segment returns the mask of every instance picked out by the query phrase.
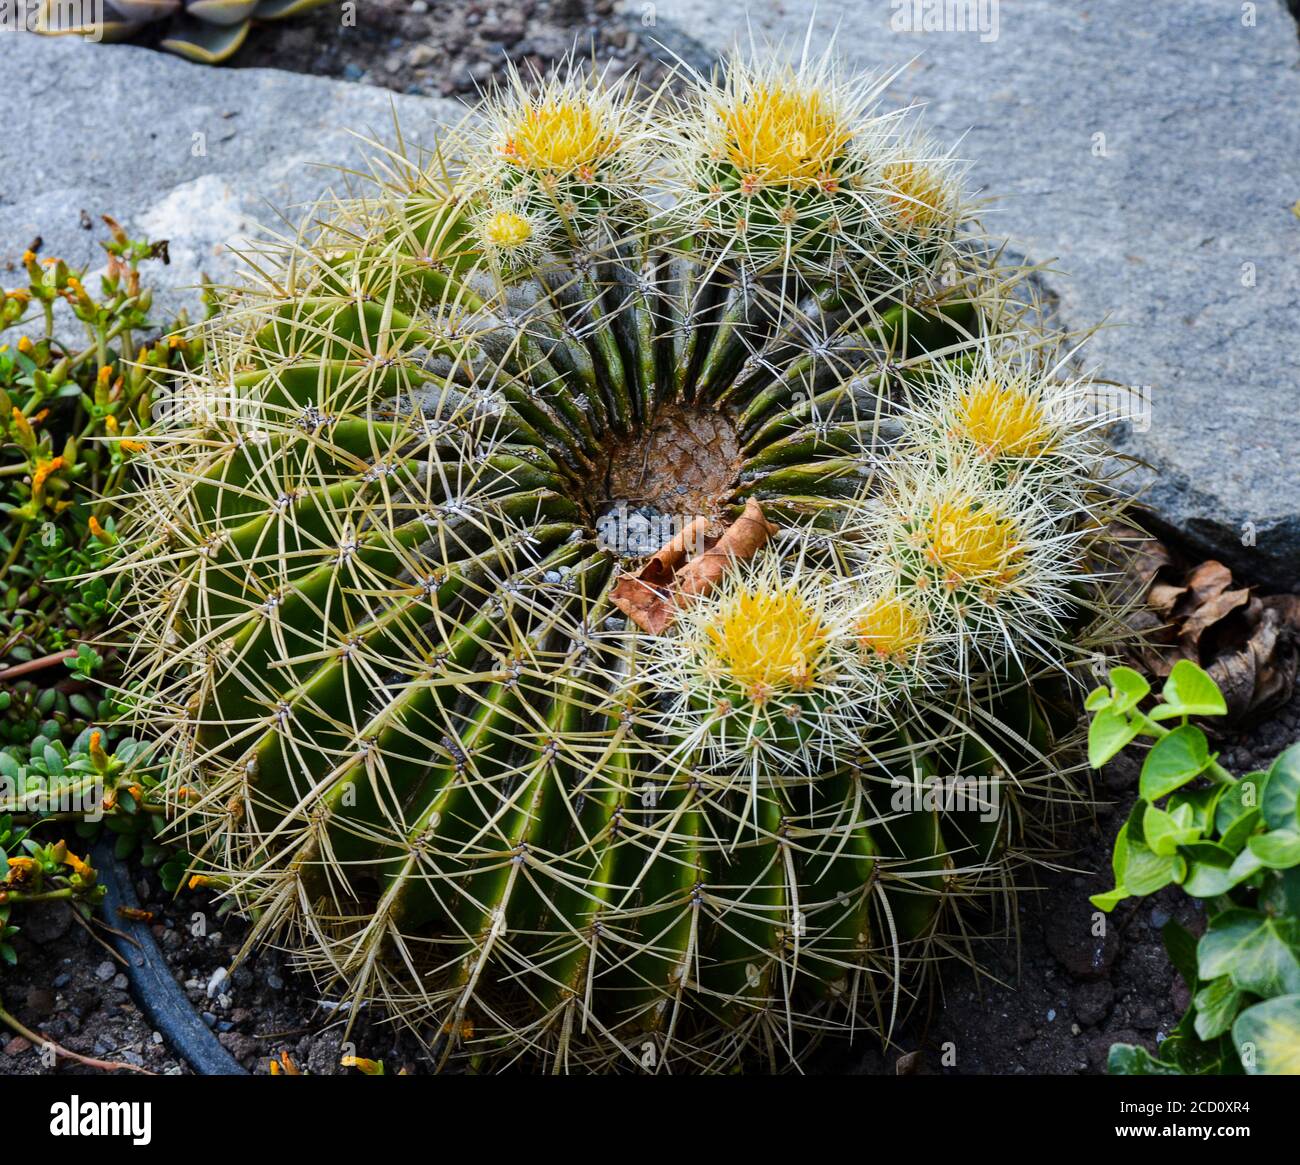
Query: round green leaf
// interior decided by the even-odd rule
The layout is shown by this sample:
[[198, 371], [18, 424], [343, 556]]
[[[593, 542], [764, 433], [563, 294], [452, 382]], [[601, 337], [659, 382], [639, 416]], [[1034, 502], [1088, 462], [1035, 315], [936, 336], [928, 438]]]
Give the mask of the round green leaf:
[[1250, 849], [1264, 866], [1273, 869], [1289, 869], [1300, 864], [1300, 834], [1292, 830], [1277, 829], [1270, 832], [1250, 837], [1247, 843]]
[[1114, 1044], [1110, 1049], [1107, 1067], [1108, 1075], [1183, 1075], [1176, 1066], [1164, 1062], [1155, 1058], [1145, 1049], [1138, 1046], [1123, 1044]]
[[1212, 898], [1225, 893], [1239, 882], [1232, 872], [1234, 853], [1214, 843], [1202, 842], [1183, 847], [1182, 853], [1188, 862], [1188, 873], [1182, 884], [1183, 891], [1196, 898]]
[[1099, 768], [1111, 759], [1138, 735], [1138, 728], [1126, 717], [1106, 707], [1095, 715], [1089, 727], [1088, 748], [1089, 764], [1095, 768]]
[[1293, 993], [1256, 1004], [1243, 1011], [1232, 1026], [1233, 1038], [1247, 1073], [1265, 1075], [1300, 1075], [1300, 994]]
[[1300, 818], [1297, 807], [1300, 800], [1300, 743], [1290, 747], [1277, 757], [1270, 768], [1264, 789], [1261, 808], [1266, 823], [1273, 829], [1295, 829]]
[[1144, 762], [1140, 779], [1140, 795], [1144, 800], [1153, 801], [1168, 795], [1201, 774], [1211, 764], [1205, 734], [1196, 726], [1184, 725], [1175, 729], [1155, 743]]
[[1197, 946], [1201, 976], [1207, 980], [1229, 975], [1236, 987], [1265, 997], [1300, 992], [1300, 920], [1272, 918], [1255, 911], [1233, 908], [1214, 918]]
[[1109, 673], [1114, 696], [1111, 705], [1116, 712], [1125, 713], [1137, 706], [1150, 692], [1150, 684], [1140, 673], [1130, 667], [1118, 666]]
[[1213, 980], [1195, 994], [1194, 1004], [1196, 1010], [1195, 1029], [1201, 1040], [1211, 1040], [1229, 1030], [1241, 1006], [1243, 995], [1233, 984], [1230, 977], [1225, 976]]
[[1227, 710], [1225, 701], [1216, 684], [1206, 672], [1189, 660], [1179, 660], [1173, 667], [1162, 690], [1162, 697], [1165, 707], [1157, 710], [1156, 718], [1168, 718], [1175, 715], [1200, 716], [1225, 715]]

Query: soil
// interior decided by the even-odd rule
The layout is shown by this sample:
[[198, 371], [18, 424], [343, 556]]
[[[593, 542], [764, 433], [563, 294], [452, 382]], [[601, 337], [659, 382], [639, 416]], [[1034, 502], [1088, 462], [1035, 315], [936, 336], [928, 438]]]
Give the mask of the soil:
[[[320, 997], [307, 980], [285, 970], [278, 952], [266, 948], [230, 971], [246, 932], [246, 923], [232, 915], [221, 916], [208, 892], [185, 892], [174, 898], [164, 891], [153, 871], [133, 870], [139, 901], [155, 916], [152, 931], [185, 994], [225, 1048], [252, 1074], [268, 1074], [270, 1061], [285, 1051], [300, 1070], [315, 1075], [345, 1073], [340, 1061], [344, 1054], [384, 1061], [386, 1073], [417, 1068], [425, 1053], [409, 1032], [391, 1024], [373, 1025], [362, 1015], [344, 1041], [345, 1014], [320, 1004]], [[126, 975], [117, 955], [75, 920], [65, 904], [23, 910], [13, 944], [19, 955], [18, 967], [0, 974], [0, 998], [21, 1023], [71, 1051], [111, 1061], [132, 1063], [162, 1074], [189, 1074], [190, 1069], [153, 1029], [130, 995]], [[38, 1047], [0, 1027], [0, 1075], [40, 1074], [50, 1070]], [[97, 1070], [62, 1060], [57, 1071], [80, 1076]]]
[[611, 0], [377, 0], [361, 0], [355, 6], [355, 26], [344, 25], [338, 4], [330, 4], [292, 20], [258, 26], [230, 64], [236, 67], [270, 67], [373, 84], [406, 93], [437, 96], [470, 95], [506, 76], [508, 59], [526, 76], [533, 70], [545, 75], [568, 51], [608, 69], [611, 79], [637, 67], [642, 85], [657, 86], [671, 71], [671, 49], [699, 68], [708, 69], [713, 56], [665, 28], [642, 24], [642, 5]]

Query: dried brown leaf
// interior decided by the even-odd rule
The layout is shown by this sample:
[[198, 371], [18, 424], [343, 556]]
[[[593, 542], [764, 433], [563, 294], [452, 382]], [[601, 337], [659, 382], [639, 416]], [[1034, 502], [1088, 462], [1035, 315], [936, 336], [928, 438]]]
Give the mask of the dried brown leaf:
[[[736, 562], [753, 557], [776, 531], [776, 527], [765, 518], [760, 503], [750, 498], [740, 516], [715, 542], [703, 537], [708, 522], [701, 518], [690, 524], [651, 558], [635, 575], [626, 575], [619, 579], [611, 593], [611, 600], [641, 629], [651, 634], [660, 634], [672, 624], [680, 607], [708, 593]], [[682, 566], [682, 562], [691, 547], [701, 541], [704, 549]]]
[[759, 501], [750, 498], [741, 515], [724, 533], [715, 545], [694, 558], [682, 569], [677, 580], [676, 595], [679, 604], [708, 593], [731, 567], [734, 561], [752, 558], [776, 531], [777, 527], [766, 519]]

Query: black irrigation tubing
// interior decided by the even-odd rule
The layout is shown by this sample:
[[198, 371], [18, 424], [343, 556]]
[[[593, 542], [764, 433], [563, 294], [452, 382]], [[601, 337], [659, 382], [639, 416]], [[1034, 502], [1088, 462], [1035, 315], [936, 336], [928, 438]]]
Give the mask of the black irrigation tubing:
[[132, 911], [141, 908], [128, 869], [113, 853], [114, 835], [106, 833], [94, 847], [93, 865], [106, 892], [102, 905], [105, 920], [115, 932], [109, 936], [113, 946], [126, 962], [128, 977], [136, 999], [155, 1029], [163, 1035], [175, 1052], [185, 1059], [195, 1072], [202, 1075], [248, 1075], [245, 1069], [225, 1049], [197, 1013], [176, 980], [147, 923], [124, 916], [119, 908]]

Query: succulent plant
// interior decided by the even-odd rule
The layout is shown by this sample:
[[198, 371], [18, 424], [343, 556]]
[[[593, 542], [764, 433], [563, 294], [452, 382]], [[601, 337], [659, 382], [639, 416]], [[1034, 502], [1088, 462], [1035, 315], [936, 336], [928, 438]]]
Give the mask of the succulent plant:
[[[948, 949], [966, 906], [997, 913], [1027, 836], [1078, 796], [1062, 773], [1073, 761], [1055, 692], [1092, 642], [1100, 598], [1081, 559], [1100, 505], [1086, 425], [1060, 421], [1077, 473], [1025, 458], [1011, 474], [964, 457], [937, 415], [986, 378], [1050, 380], [1032, 313], [1015, 306], [1018, 277], [942, 230], [925, 250], [889, 225], [898, 205], [874, 182], [855, 189], [864, 229], [845, 247], [820, 210], [803, 215], [776, 252], [685, 229], [699, 176], [690, 155], [703, 101], [749, 104], [753, 85], [711, 84], [682, 106], [634, 101], [577, 70], [532, 92], [516, 84], [428, 158], [384, 150], [364, 193], [322, 204], [298, 237], [271, 247], [208, 331], [207, 357], [137, 459], [149, 472], [119, 526], [132, 602], [121, 615], [141, 726], [163, 734], [176, 827], [204, 873], [257, 919], [250, 942], [278, 941], [330, 991], [389, 1008], [445, 1056], [564, 1069], [719, 1071], [747, 1061], [788, 1068], [826, 1033], [888, 1032], [910, 997], [914, 974]], [[782, 116], [817, 123], [832, 166], [846, 150], [907, 166], [955, 225], [965, 214], [948, 165], [906, 150], [919, 139], [826, 82], [825, 62], [780, 73]], [[746, 147], [774, 184], [727, 194], [771, 206], [788, 173], [789, 139], [760, 127]], [[648, 546], [628, 547], [628, 515], [660, 529]], [[970, 800], [936, 797], [934, 777], [962, 778]], [[930, 516], [897, 494], [923, 480]]]
[[44, 0], [36, 30], [47, 35], [77, 35], [110, 42], [127, 40], [152, 23], [169, 22], [158, 46], [198, 63], [219, 64], [231, 58], [243, 44], [254, 21], [277, 21], [299, 15], [323, 4], [326, 0], [103, 0], [86, 9], [93, 14], [87, 19], [79, 19], [80, 7], [52, 0]]

